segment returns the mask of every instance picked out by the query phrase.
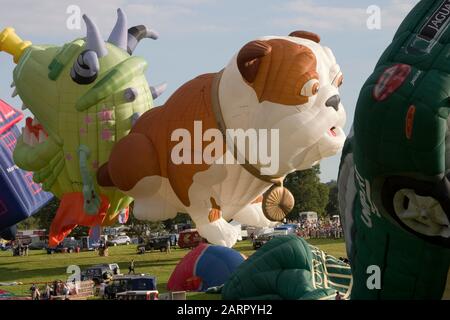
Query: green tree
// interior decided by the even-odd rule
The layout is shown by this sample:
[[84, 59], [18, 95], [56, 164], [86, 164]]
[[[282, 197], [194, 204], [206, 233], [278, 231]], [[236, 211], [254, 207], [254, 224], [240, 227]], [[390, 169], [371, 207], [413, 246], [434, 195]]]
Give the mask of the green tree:
[[129, 218], [126, 224], [130, 229], [130, 235], [135, 235], [141, 238], [145, 238], [148, 232], [158, 232], [164, 230], [164, 224], [160, 221], [156, 221], [140, 220], [135, 217], [133, 213], [134, 203], [132, 203], [129, 208], [130, 212], [129, 213]]
[[339, 215], [338, 193], [338, 186], [336, 181], [332, 180], [326, 184], [328, 186], [329, 190], [329, 200], [326, 209], [327, 214], [331, 216], [335, 215]]
[[33, 217], [35, 217], [37, 221], [39, 229], [46, 229], [48, 232], [50, 229], [50, 227], [53, 220], [56, 215], [60, 202], [59, 198], [54, 197], [54, 198], [37, 212]]
[[163, 222], [166, 230], [172, 230], [176, 224], [185, 223], [189, 222], [193, 227], [194, 225], [188, 213], [182, 213], [178, 212], [176, 217], [172, 219], [168, 219], [164, 221]]
[[56, 214], [56, 212], [59, 206], [59, 201], [57, 198], [53, 198], [53, 199], [32, 216], [19, 223], [17, 226], [18, 230], [44, 229], [48, 231], [50, 228], [51, 223]]
[[37, 229], [39, 228], [39, 224], [36, 217], [34, 216], [32, 216], [24, 220], [17, 224], [17, 229], [20, 230], [28, 230]]
[[327, 206], [329, 195], [329, 190], [327, 186], [320, 182], [320, 166], [316, 166], [311, 169], [302, 171], [297, 171], [287, 176], [284, 182], [285, 187], [289, 189], [295, 198], [295, 206], [287, 218], [290, 219], [297, 219], [300, 212], [309, 211], [317, 212], [319, 215], [324, 216], [326, 212], [325, 208]]

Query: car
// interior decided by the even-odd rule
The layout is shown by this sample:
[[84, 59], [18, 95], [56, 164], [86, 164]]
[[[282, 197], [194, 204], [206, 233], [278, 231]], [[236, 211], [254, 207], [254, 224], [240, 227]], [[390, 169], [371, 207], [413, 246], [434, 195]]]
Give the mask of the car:
[[80, 247], [79, 246], [79, 242], [76, 240], [72, 238], [66, 238], [60, 244], [55, 247], [47, 247], [47, 252], [48, 254], [61, 253], [71, 253], [76, 251], [76, 248]]
[[268, 242], [276, 236], [272, 233], [268, 234], [265, 234], [258, 236], [253, 239], [253, 248], [256, 250], [263, 246], [264, 244]]
[[284, 224], [286, 225], [281, 225], [274, 228], [274, 232], [273, 233], [277, 235], [287, 235], [292, 234], [297, 232], [297, 227], [296, 225], [288, 224]]
[[118, 299], [118, 294], [125, 293], [130, 294], [130, 296], [132, 291], [134, 296], [144, 293], [145, 298], [149, 291], [156, 291], [157, 289], [156, 277], [148, 275], [144, 275], [122, 275], [114, 276], [112, 280], [106, 287], [104, 293], [104, 299]]
[[12, 249], [12, 245], [11, 242], [4, 242], [0, 244], [0, 250], [5, 251], [10, 250]]
[[107, 241], [107, 244], [110, 246], [124, 245], [128, 245], [132, 242], [129, 236], [125, 236], [123, 235]]
[[174, 235], [169, 235], [167, 236], [162, 236], [149, 239], [146, 243], [139, 245], [138, 244], [137, 251], [140, 255], [141, 254], [145, 253], [147, 251], [159, 250], [162, 252], [168, 251], [169, 245], [169, 243], [171, 247], [175, 245], [176, 243], [176, 239]]
[[30, 244], [29, 247], [30, 250], [39, 250], [46, 249], [47, 245], [45, 241], [38, 241], [40, 242], [35, 242]]
[[101, 264], [99, 265], [95, 265], [86, 269], [86, 270], [82, 271], [81, 276], [81, 280], [84, 281], [91, 280], [97, 285], [106, 282], [112, 278], [114, 274], [114, 270], [111, 270], [111, 265], [107, 264]]
[[109, 264], [101, 264], [93, 266], [95, 267], [105, 267], [111, 271], [113, 275], [120, 275], [120, 268], [118, 264], [116, 263], [111, 263]]

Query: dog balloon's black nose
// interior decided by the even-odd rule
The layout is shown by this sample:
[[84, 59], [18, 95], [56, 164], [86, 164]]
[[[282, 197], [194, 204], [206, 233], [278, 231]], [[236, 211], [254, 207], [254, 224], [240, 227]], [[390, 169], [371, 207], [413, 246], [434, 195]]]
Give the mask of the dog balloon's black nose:
[[326, 106], [328, 107], [332, 107], [337, 111], [339, 110], [339, 106], [341, 99], [339, 95], [335, 95], [331, 97], [326, 101]]

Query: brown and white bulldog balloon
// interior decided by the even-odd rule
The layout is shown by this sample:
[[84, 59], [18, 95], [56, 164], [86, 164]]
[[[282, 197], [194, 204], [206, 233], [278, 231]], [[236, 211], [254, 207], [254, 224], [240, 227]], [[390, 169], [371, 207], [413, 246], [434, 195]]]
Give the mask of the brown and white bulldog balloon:
[[343, 77], [332, 51], [320, 44], [320, 38], [312, 33], [297, 30], [287, 37], [264, 37], [246, 44], [222, 71], [199, 76], [180, 87], [163, 106], [148, 111], [139, 118], [129, 135], [116, 144], [107, 163], [102, 166], [97, 177], [100, 185], [116, 187], [135, 199], [134, 213], [138, 219], [161, 220], [175, 217], [178, 212], [189, 212], [200, 234], [212, 243], [232, 247], [238, 238], [238, 231], [228, 223], [232, 219], [244, 224], [263, 227], [283, 218], [293, 207], [293, 196], [281, 186], [283, 178], [291, 172], [310, 168], [319, 161], [340, 151], [346, 138], [342, 128], [345, 123], [345, 112], [340, 100], [339, 90]]

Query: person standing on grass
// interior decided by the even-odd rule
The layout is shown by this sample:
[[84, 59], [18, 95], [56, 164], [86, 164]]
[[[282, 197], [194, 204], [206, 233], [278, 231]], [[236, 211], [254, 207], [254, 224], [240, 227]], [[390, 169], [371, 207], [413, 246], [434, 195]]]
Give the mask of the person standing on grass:
[[131, 274], [131, 271], [134, 275], [135, 273], [135, 264], [134, 259], [132, 259], [129, 266], [129, 273], [127, 274]]
[[30, 286], [31, 298], [33, 300], [37, 300], [36, 298], [37, 296], [36, 291], [37, 293], [37, 288], [35, 284], [33, 283], [31, 287]]
[[47, 283], [46, 282], [45, 293], [45, 299], [50, 300], [51, 298], [51, 288], [49, 284]]
[[66, 300], [68, 300], [68, 297], [70, 293], [69, 287], [68, 287], [67, 283], [63, 283], [62, 285], [64, 298]]
[[170, 253], [171, 252], [171, 248], [170, 237], [167, 241], [166, 247], [167, 249], [166, 248], [166, 253]]

